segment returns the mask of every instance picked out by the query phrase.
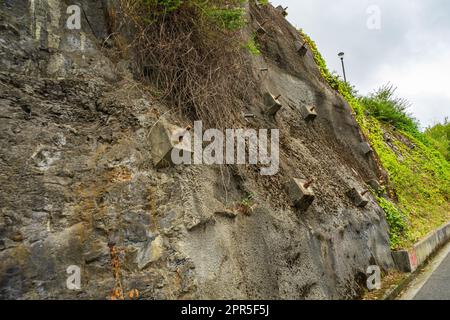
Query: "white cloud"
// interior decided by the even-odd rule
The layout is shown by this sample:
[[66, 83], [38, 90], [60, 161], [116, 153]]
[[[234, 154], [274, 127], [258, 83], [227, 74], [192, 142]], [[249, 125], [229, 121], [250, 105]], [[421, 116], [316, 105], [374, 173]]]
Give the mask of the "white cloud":
[[[336, 56], [339, 51], [343, 51], [347, 54], [345, 59], [348, 78], [361, 93], [368, 93], [389, 82], [398, 87], [397, 94], [413, 103], [410, 111], [425, 127], [450, 115], [450, 91], [447, 87], [450, 83], [450, 45], [447, 41], [450, 37], [450, 1], [444, 0], [423, 1], [419, 0], [347, 0], [343, 1], [323, 0], [274, 0], [272, 4], [288, 6], [289, 20], [296, 26], [305, 30], [317, 43], [331, 70], [336, 70], [341, 73], [340, 59]], [[367, 25], [368, 15], [366, 11], [370, 5], [380, 6], [381, 14], [381, 30], [368, 30]]]

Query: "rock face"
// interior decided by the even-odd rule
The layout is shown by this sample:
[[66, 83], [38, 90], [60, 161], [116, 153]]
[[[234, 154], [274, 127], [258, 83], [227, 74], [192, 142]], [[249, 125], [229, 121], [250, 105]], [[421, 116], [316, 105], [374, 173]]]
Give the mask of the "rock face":
[[[281, 129], [281, 173], [272, 177], [264, 177], [252, 166], [175, 166], [159, 169], [155, 168], [149, 136], [161, 117], [176, 124], [178, 120], [168, 112], [169, 108], [156, 102], [145, 88], [133, 79], [128, 68], [130, 61], [112, 61], [101, 47], [107, 37], [106, 1], [78, 1], [84, 7], [80, 30], [68, 30], [66, 26], [68, 1], [44, 0], [0, 2], [0, 299], [108, 299], [115, 288], [126, 292], [137, 289], [144, 299], [226, 298], [241, 299], [335, 299], [357, 297], [365, 281], [365, 269], [374, 263], [387, 270], [393, 267], [384, 213], [369, 194], [370, 203], [365, 208], [357, 208], [345, 194], [350, 188], [368, 189], [364, 181], [382, 178], [374, 154], [362, 155], [359, 146], [364, 140], [346, 102], [322, 81], [310, 51], [303, 58], [298, 54], [295, 43], [301, 40], [293, 27], [271, 6], [249, 7], [262, 21], [251, 20], [251, 28], [268, 20], [260, 37], [262, 56], [251, 58], [261, 93], [247, 111], [256, 116], [247, 123], [249, 127]], [[283, 185], [293, 177], [314, 180], [315, 202], [300, 216], [293, 207]], [[265, 115], [264, 92], [278, 92], [283, 108], [273, 117]], [[69, 266], [78, 266], [81, 271], [81, 290], [69, 290], [66, 285]], [[254, 194], [251, 214], [238, 214], [230, 209], [250, 194]], [[305, 122], [300, 111], [305, 105], [314, 106], [317, 117], [314, 122]], [[269, 69], [264, 78], [259, 74], [261, 67]], [[216, 212], [231, 212], [233, 218], [221, 215]]]

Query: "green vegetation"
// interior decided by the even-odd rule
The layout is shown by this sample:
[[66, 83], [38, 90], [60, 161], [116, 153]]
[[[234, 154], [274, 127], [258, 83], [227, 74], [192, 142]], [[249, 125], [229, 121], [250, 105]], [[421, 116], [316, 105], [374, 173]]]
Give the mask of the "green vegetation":
[[381, 208], [385, 211], [386, 215], [386, 219], [390, 227], [391, 232], [390, 237], [392, 247], [397, 247], [402, 242], [402, 238], [407, 237], [407, 219], [401, 210], [390, 201], [382, 197], [377, 197], [378, 202]]
[[250, 39], [246, 42], [244, 46], [248, 51], [251, 54], [257, 56], [261, 54], [259, 46], [257, 42], [256, 41], [256, 34], [254, 33]]
[[341, 93], [351, 106], [364, 134], [368, 137], [382, 164], [388, 173], [390, 181], [390, 186], [394, 191], [390, 198], [397, 198], [396, 203], [383, 197], [378, 197], [378, 202], [385, 212], [387, 221], [390, 227], [391, 246], [395, 249], [408, 247], [413, 243], [426, 236], [429, 232], [450, 220], [450, 165], [448, 161], [449, 149], [449, 125], [447, 121], [443, 124], [427, 129], [426, 133], [421, 133], [418, 128], [418, 123], [406, 111], [408, 102], [395, 96], [395, 88], [391, 85], [386, 85], [369, 96], [363, 97], [358, 95], [354, 87], [346, 83], [336, 74], [330, 73], [323, 58], [312, 40], [301, 31], [301, 33], [314, 55], [315, 60], [323, 77], [330, 86]]
[[445, 123], [441, 124], [440, 123], [426, 129], [425, 134], [430, 140], [436, 149], [450, 162], [450, 123], [446, 118], [444, 122]]
[[307, 35], [301, 30], [300, 31], [301, 35], [306, 42], [309, 46], [314, 56], [315, 61], [318, 66], [321, 73], [323, 77], [330, 86], [334, 89], [340, 92], [346, 96], [352, 96], [356, 95], [355, 88], [346, 83], [335, 73], [330, 73], [327, 67], [326, 63], [324, 59], [320, 53], [314, 41]]
[[252, 213], [254, 206], [254, 195], [252, 194], [248, 194], [247, 197], [242, 200], [237, 206], [236, 210], [242, 214], [246, 215], [250, 215]]
[[246, 24], [246, 20], [244, 18], [245, 12], [242, 6], [247, 0], [161, 0], [141, 0], [147, 11], [148, 19], [147, 18], [148, 23], [157, 22], [160, 17], [170, 14], [175, 14], [179, 12], [196, 12], [196, 16], [201, 20], [205, 19], [215, 24], [222, 29], [231, 31], [240, 29]]
[[169, 13], [176, 10], [181, 7], [181, 6], [183, 2], [182, 0], [142, 0], [145, 5], [148, 9], [153, 11], [155, 14], [164, 13]]
[[[244, 18], [245, 10], [239, 6], [237, 7], [228, 7], [212, 6], [206, 10], [207, 15], [209, 18], [223, 29], [230, 30], [237, 30], [243, 27], [248, 22]], [[241, 4], [246, 1], [236, 1], [235, 5]]]

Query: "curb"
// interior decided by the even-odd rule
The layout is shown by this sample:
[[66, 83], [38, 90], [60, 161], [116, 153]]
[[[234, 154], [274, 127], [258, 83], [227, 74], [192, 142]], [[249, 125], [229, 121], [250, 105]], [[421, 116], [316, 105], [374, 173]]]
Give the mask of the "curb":
[[426, 238], [415, 244], [412, 249], [408, 250], [403, 250], [392, 252], [392, 256], [397, 267], [400, 271], [407, 272], [413, 272], [424, 263], [434, 253], [446, 243], [450, 240], [450, 223], [447, 224], [429, 234]]
[[412, 249], [408, 250], [403, 250], [392, 253], [394, 261], [400, 271], [411, 273], [399, 283], [396, 287], [385, 294], [382, 300], [395, 300], [423, 270], [436, 255], [439, 249], [441, 248], [450, 241], [450, 222], [434, 231], [428, 236], [414, 245]]

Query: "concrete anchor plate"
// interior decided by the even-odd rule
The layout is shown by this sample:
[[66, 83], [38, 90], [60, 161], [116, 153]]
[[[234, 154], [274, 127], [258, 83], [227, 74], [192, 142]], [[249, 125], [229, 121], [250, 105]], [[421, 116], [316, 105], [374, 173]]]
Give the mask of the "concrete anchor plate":
[[187, 132], [187, 129], [182, 128], [163, 122], [158, 122], [152, 130], [150, 134], [151, 151], [154, 163], [157, 168], [164, 168], [173, 165], [172, 156], [172, 152], [178, 152], [179, 156], [185, 155], [192, 156], [192, 151], [189, 139], [183, 139], [184, 134]]
[[368, 204], [369, 200], [354, 188], [347, 192], [347, 195], [357, 207], [363, 208], [364, 207]]
[[301, 113], [305, 121], [312, 121], [316, 119], [317, 115], [316, 109], [314, 106], [308, 105], [302, 105], [300, 108]]
[[276, 115], [276, 114], [282, 107], [282, 105], [278, 99], [271, 94], [270, 93], [266, 93], [264, 96], [264, 103], [266, 107], [265, 113], [272, 116]]
[[315, 197], [313, 190], [309, 187], [305, 189], [305, 184], [307, 184], [307, 181], [301, 179], [293, 178], [287, 183], [286, 188], [288, 193], [294, 206], [302, 211], [306, 211], [313, 202]]

